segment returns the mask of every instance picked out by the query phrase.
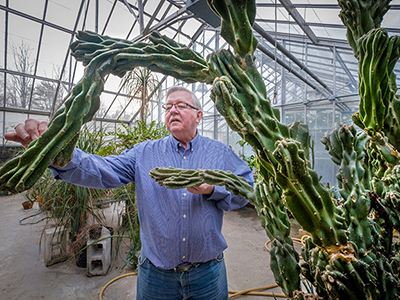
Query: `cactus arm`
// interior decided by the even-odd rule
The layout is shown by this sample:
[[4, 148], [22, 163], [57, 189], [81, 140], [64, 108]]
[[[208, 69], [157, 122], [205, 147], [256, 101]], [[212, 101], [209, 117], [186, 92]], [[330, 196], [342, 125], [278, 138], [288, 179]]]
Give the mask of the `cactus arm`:
[[376, 177], [380, 177], [384, 176], [384, 172], [388, 169], [392, 169], [393, 168], [400, 163], [400, 153], [388, 142], [388, 138], [384, 136], [384, 132], [379, 132], [372, 136], [371, 138], [369, 146], [370, 155], [374, 158], [372, 162], [377, 172]]
[[354, 52], [356, 57], [358, 57], [358, 49], [357, 40], [372, 29], [380, 27], [383, 17], [388, 10], [391, 0], [375, 1], [377, 0], [338, 0], [338, 3], [341, 8], [339, 16], [347, 29], [347, 39]]
[[386, 249], [391, 249], [391, 243], [392, 239], [390, 237], [392, 232], [391, 227], [392, 227], [398, 231], [400, 231], [400, 190], [399, 182], [400, 178], [400, 168], [398, 164], [394, 168], [388, 169], [384, 175], [381, 179], [383, 187], [381, 198], [375, 191], [371, 197], [374, 201], [373, 202], [374, 207], [377, 212], [378, 216], [385, 221], [384, 231], [386, 231], [381, 234], [388, 240], [390, 240], [390, 244], [387, 245]]
[[393, 90], [390, 84], [390, 80], [395, 64], [400, 56], [400, 37], [394, 36], [390, 38], [385, 30], [378, 28], [370, 31], [359, 39], [357, 42], [359, 45], [359, 82], [360, 105], [359, 116], [360, 120], [363, 124], [363, 128], [371, 133], [378, 132], [383, 129], [385, 120], [387, 116], [390, 101], [394, 98], [396, 90]]
[[54, 159], [53, 162], [53, 166], [62, 168], [65, 167], [68, 162], [72, 160], [73, 152], [74, 149], [76, 144], [79, 139], [80, 133], [78, 132], [71, 140], [57, 155]]
[[366, 252], [371, 250], [374, 242], [372, 238], [371, 229], [369, 225], [368, 215], [371, 207], [369, 193], [371, 186], [369, 182], [366, 182], [365, 169], [366, 165], [364, 161], [366, 159], [364, 149], [370, 138], [364, 134], [358, 134], [354, 127], [345, 125], [341, 126], [337, 124], [335, 129], [327, 136], [323, 137], [322, 141], [330, 153], [337, 158], [335, 160], [339, 168], [337, 176], [339, 183], [340, 193], [343, 198], [345, 208], [347, 212], [346, 216], [351, 216], [351, 218], [347, 218], [349, 236], [349, 240], [357, 244], [362, 257]]
[[[246, 139], [260, 157], [261, 164], [271, 173], [275, 173], [272, 153], [276, 141], [281, 139], [285, 136], [289, 136], [289, 131], [287, 127], [280, 123], [276, 116], [276, 111], [271, 106], [268, 99], [264, 97], [264, 90], [260, 92], [257, 87], [259, 85], [251, 78], [247, 74], [242, 68], [237, 59], [228, 51], [222, 51], [213, 55], [210, 59], [210, 70], [214, 72], [218, 69], [218, 73], [214, 82], [214, 86], [211, 92], [211, 97], [216, 104], [217, 109], [225, 118], [229, 124], [235, 124], [233, 129], [237, 131], [239, 135]], [[251, 68], [247, 64], [245, 68]]]
[[400, 139], [398, 138], [400, 135], [400, 103], [399, 96], [395, 95], [392, 100], [389, 104], [389, 112], [387, 118], [385, 118], [385, 124], [384, 131], [390, 142], [394, 147], [395, 149], [400, 150]]
[[236, 53], [243, 57], [247, 55], [253, 55], [258, 43], [252, 31], [252, 26], [254, 22], [255, 18], [256, 5], [254, 0], [207, 0], [210, 7], [222, 20], [221, 27], [221, 36], [232, 46]]
[[340, 215], [333, 203], [329, 190], [320, 183], [316, 172], [307, 167], [307, 162], [304, 157], [304, 152], [300, 150], [299, 142], [289, 139], [276, 142], [276, 149], [273, 154], [279, 164], [278, 171], [282, 176], [277, 176], [276, 180], [283, 190], [285, 203], [301, 226], [312, 235], [314, 243], [324, 248], [330, 252], [334, 252], [341, 247], [346, 247], [347, 243], [347, 239], [344, 220]]
[[[88, 78], [84, 77], [82, 81], [78, 83], [74, 91], [67, 100], [63, 113], [57, 115], [48, 130], [43, 133], [39, 139], [34, 143], [19, 157], [10, 162], [15, 167], [10, 169], [7, 165], [0, 170], [0, 189], [15, 192], [20, 192], [30, 188], [44, 172], [48, 166], [62, 149], [74, 138], [79, 131], [84, 119], [93, 117], [89, 114], [97, 111], [90, 108], [98, 106], [99, 96], [103, 88], [103, 80], [98, 76], [93, 76]], [[19, 163], [15, 166], [15, 160]]]
[[[82, 61], [84, 65], [88, 67], [88, 73], [101, 69], [100, 65], [106, 62], [110, 65], [103, 66], [107, 71], [113, 74], [121, 77], [128, 71], [138, 66], [145, 67], [153, 71], [172, 76], [176, 78], [190, 83], [195, 82], [203, 82], [211, 84], [214, 78], [209, 75], [207, 63], [199, 54], [165, 36], [161, 36], [158, 32], [153, 32], [149, 38], [153, 43], [136, 43], [115, 39], [105, 36], [101, 36], [91, 32], [79, 32], [77, 39], [71, 46], [72, 55], [79, 61]], [[101, 44], [96, 43], [95, 40], [102, 40]]]
[[294, 249], [292, 245], [284, 243], [277, 239], [273, 239], [270, 252], [271, 257], [270, 266], [274, 274], [275, 279], [277, 283], [282, 289], [287, 297], [291, 298], [294, 296], [294, 292], [300, 292], [300, 266], [298, 265], [299, 257], [297, 253]]
[[176, 189], [186, 188], [195, 186], [199, 186], [204, 183], [212, 185], [225, 186], [226, 189], [237, 196], [243, 197], [254, 203], [255, 196], [253, 188], [244, 178], [236, 175], [230, 171], [199, 169], [198, 170], [174, 168], [170, 167], [166, 168], [158, 167], [151, 170], [150, 171], [149, 175], [161, 185], [167, 188]]
[[312, 147], [311, 142], [308, 125], [299, 121], [295, 121], [293, 122], [287, 126], [289, 128], [290, 136], [293, 139], [299, 142], [303, 150], [305, 159], [310, 160], [310, 155], [311, 155], [310, 151]]
[[289, 236], [290, 232], [290, 223], [286, 208], [281, 198], [279, 189], [272, 177], [268, 176], [269, 180], [267, 182], [265, 179], [255, 187], [256, 196], [254, 205], [261, 220], [261, 223], [271, 241], [271, 261], [270, 265], [274, 275], [275, 279], [284, 292], [287, 297], [293, 297], [295, 292], [300, 290], [300, 273], [299, 258], [298, 254], [294, 248], [293, 241]]

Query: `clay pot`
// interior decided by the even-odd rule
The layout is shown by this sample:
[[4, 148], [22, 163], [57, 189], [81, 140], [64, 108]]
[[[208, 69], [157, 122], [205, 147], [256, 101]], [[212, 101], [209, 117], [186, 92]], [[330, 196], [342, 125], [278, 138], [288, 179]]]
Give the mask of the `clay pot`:
[[28, 201], [24, 201], [23, 203], [22, 201], [22, 205], [24, 209], [31, 209], [33, 206], [33, 202]]

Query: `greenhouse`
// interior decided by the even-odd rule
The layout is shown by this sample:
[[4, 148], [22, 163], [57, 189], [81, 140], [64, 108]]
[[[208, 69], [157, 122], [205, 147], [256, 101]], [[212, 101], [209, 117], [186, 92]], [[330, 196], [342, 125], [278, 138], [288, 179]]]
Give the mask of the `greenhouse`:
[[[23, 211], [16, 218], [38, 233], [33, 251], [37, 264], [46, 265], [45, 274], [71, 273], [70, 242], [75, 246], [81, 235], [88, 236], [87, 273], [83, 283], [97, 289], [125, 271], [118, 261], [119, 246], [134, 260], [139, 258], [140, 244], [138, 216], [135, 197], [148, 194], [129, 182], [128, 188], [106, 185], [107, 190], [72, 188], [53, 178], [47, 166], [64, 167], [71, 159], [74, 147], [102, 156], [118, 154], [145, 140], [168, 136], [167, 90], [179, 85], [192, 92], [200, 101], [202, 117], [197, 126], [198, 134], [223, 143], [248, 164], [253, 182], [243, 182], [225, 171], [210, 173], [203, 166], [193, 173], [161, 170], [151, 170], [150, 174], [159, 184], [172, 189], [188, 189], [205, 184], [224, 188], [236, 196], [248, 199], [250, 203], [236, 212], [225, 208], [224, 235], [229, 245], [226, 256], [229, 289], [243, 290], [260, 285], [276, 284], [272, 295], [240, 295], [230, 291], [231, 296], [246, 299], [281, 297], [291, 299], [400, 299], [400, 245], [398, 234], [400, 227], [400, 190], [398, 186], [400, 158], [400, 104], [399, 100], [400, 70], [400, 0], [132, 0], [0, 0], [0, 14], [3, 20], [0, 31], [0, 192], [9, 204], [16, 196], [36, 204], [32, 210], [1, 208], [10, 215]], [[36, 140], [26, 150], [17, 142], [4, 137], [27, 119], [50, 122], [48, 134]], [[89, 236], [99, 225], [114, 244], [98, 244], [101, 249], [113, 246], [114, 255], [105, 262], [118, 269], [97, 273], [90, 264], [93, 246], [100, 237]], [[60, 190], [74, 190], [73, 201], [78, 202], [77, 193], [91, 199], [79, 213], [69, 211], [71, 203], [60, 201], [39, 207], [40, 198], [56, 199], [48, 191], [56, 186]], [[227, 226], [236, 226], [235, 218], [241, 218], [241, 209], [243, 216], [258, 216], [244, 226], [261, 228], [253, 236], [263, 239], [260, 246], [236, 245], [250, 233], [234, 233]], [[255, 258], [252, 275], [260, 278], [243, 284], [235, 270], [248, 263], [235, 257], [245, 250]], [[83, 286], [73, 292], [31, 293], [32, 299], [77, 299], [77, 293], [85, 294]], [[8, 283], [0, 286], [6, 299], [29, 299], [29, 292]], [[134, 299], [137, 293], [119, 294], [133, 286], [118, 281], [115, 295], [108, 294], [109, 299]], [[51, 244], [57, 233], [57, 255], [37, 253], [39, 248]], [[118, 225], [106, 226], [101, 217], [115, 214], [118, 209]], [[138, 262], [122, 257], [125, 264], [135, 270]], [[292, 235], [294, 230], [301, 232], [300, 247]], [[105, 275], [100, 283], [92, 284], [95, 275]], [[1, 233], [2, 245], [12, 235]], [[87, 295], [88, 299], [98, 294], [101, 300], [103, 291]], [[215, 154], [210, 150], [208, 162]], [[142, 249], [150, 246], [146, 240]], [[85, 277], [81, 270], [77, 277]], [[179, 110], [176, 104], [170, 110]]]

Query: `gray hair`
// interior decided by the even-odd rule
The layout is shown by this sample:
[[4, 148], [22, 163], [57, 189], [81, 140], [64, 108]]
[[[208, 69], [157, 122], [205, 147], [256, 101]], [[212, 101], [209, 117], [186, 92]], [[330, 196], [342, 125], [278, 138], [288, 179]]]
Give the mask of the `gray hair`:
[[188, 89], [184, 87], [180, 86], [174, 86], [170, 88], [169, 88], [167, 92], [166, 97], [168, 100], [169, 95], [174, 92], [179, 91], [183, 91], [187, 92], [191, 95], [191, 99], [193, 103], [193, 106], [197, 108], [198, 110], [202, 110], [201, 105], [199, 100], [196, 96], [195, 93]]

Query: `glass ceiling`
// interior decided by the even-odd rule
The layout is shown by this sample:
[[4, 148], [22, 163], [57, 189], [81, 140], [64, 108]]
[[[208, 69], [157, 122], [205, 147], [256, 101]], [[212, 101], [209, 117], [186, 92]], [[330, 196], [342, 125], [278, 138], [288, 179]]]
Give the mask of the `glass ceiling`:
[[[215, 50], [229, 47], [219, 35], [218, 22], [206, 5], [207, 0], [0, 0], [0, 38], [0, 138], [3, 145], [10, 145], [3, 138], [5, 132], [12, 131], [14, 126], [27, 118], [48, 119], [62, 104], [64, 99], [83, 75], [83, 67], [71, 57], [68, 48], [78, 30], [89, 30], [113, 37], [143, 42], [152, 31], [157, 30], [179, 42], [187, 45], [205, 57]], [[257, 0], [257, 12], [254, 32], [260, 43], [256, 52], [258, 69], [264, 78], [270, 100], [281, 112], [283, 122], [287, 123], [298, 119], [309, 124], [312, 137], [316, 142], [315, 157], [323, 159], [323, 148], [318, 142], [323, 133], [331, 128], [334, 122], [351, 122], [351, 114], [357, 110], [358, 98], [358, 64], [346, 39], [346, 30], [339, 17], [339, 7], [335, 0]], [[149, 120], [164, 120], [160, 104], [163, 100], [163, 92], [172, 85], [181, 84], [194, 90], [203, 103], [204, 119], [199, 128], [202, 134], [215, 138], [235, 147], [239, 137], [233, 134], [215, 108], [209, 96], [211, 86], [203, 84], [187, 84], [159, 74], [154, 75], [159, 84], [150, 93], [151, 97], [147, 111]], [[101, 106], [93, 122], [115, 126], [121, 122], [129, 124], [141, 117], [140, 111], [142, 99], [138, 94], [131, 95], [121, 87], [121, 78], [109, 75], [101, 101]], [[383, 20], [382, 27], [388, 30], [389, 35], [400, 35], [400, 0], [392, 0], [390, 9]], [[399, 83], [400, 67], [398, 62], [395, 71]]]

